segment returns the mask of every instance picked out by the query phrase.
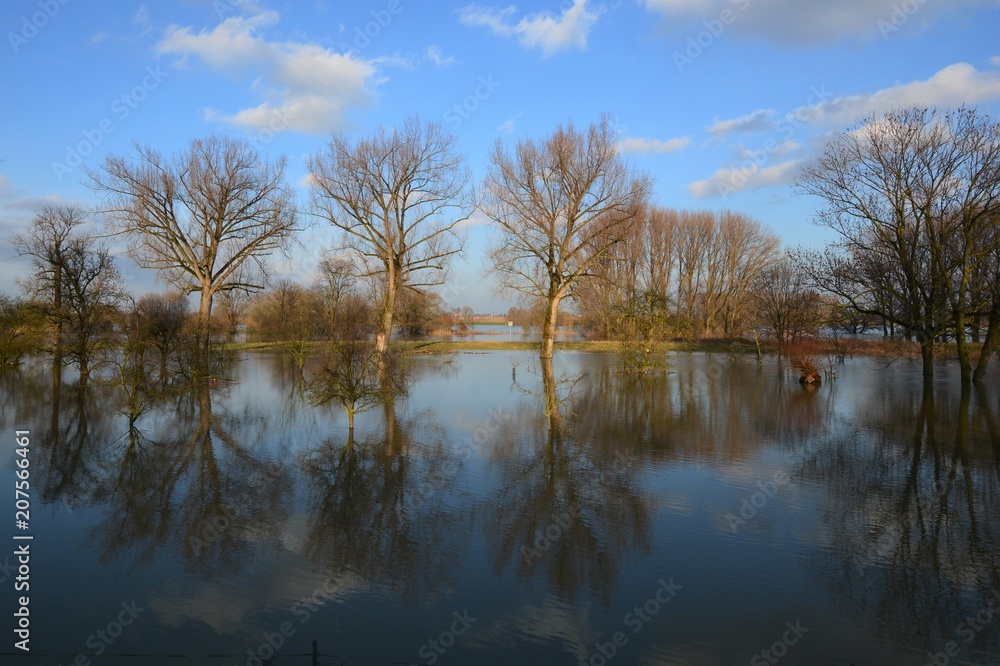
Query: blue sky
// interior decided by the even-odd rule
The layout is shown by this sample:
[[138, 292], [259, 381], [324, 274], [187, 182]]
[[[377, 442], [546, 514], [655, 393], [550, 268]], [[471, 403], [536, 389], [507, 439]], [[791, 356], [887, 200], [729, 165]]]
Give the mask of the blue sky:
[[[477, 180], [485, 173], [488, 150], [497, 139], [542, 138], [563, 122], [586, 125], [608, 113], [620, 138], [620, 152], [655, 178], [654, 199], [663, 206], [708, 209], [730, 208], [752, 215], [775, 230], [788, 246], [823, 244], [829, 237], [810, 222], [820, 202], [794, 192], [795, 170], [819, 153], [831, 134], [848, 128], [866, 115], [905, 105], [974, 105], [996, 117], [1000, 108], [1000, 0], [584, 0], [464, 3], [369, 0], [361, 2], [240, 0], [117, 1], [37, 0], [4, 2], [0, 9], [2, 78], [5, 90], [0, 152], [0, 290], [13, 292], [26, 264], [15, 256], [8, 236], [28, 225], [37, 208], [52, 202], [93, 206], [98, 199], [85, 185], [82, 166], [96, 167], [108, 152], [129, 152], [134, 140], [168, 153], [212, 132], [246, 137], [266, 155], [287, 155], [289, 179], [307, 205], [306, 158], [323, 147], [332, 130], [366, 133], [381, 125], [396, 126], [410, 113], [439, 122], [455, 134]], [[467, 227], [466, 254], [450, 276], [449, 305], [503, 312], [509, 299], [492, 297], [480, 258], [487, 226], [475, 218]], [[275, 275], [309, 283], [320, 250], [336, 239], [330, 227], [318, 223], [303, 236], [303, 246], [274, 261]], [[120, 268], [137, 295], [164, 287], [122, 255]]]

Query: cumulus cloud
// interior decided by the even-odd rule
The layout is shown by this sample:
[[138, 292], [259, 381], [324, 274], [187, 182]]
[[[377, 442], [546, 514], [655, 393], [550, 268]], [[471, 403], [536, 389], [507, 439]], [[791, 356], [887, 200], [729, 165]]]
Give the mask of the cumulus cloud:
[[290, 129], [313, 133], [327, 133], [344, 126], [348, 110], [369, 103], [376, 70], [372, 62], [355, 58], [352, 53], [340, 54], [310, 43], [269, 41], [261, 35], [261, 29], [279, 20], [275, 12], [261, 11], [249, 16], [230, 16], [213, 29], [195, 32], [189, 27], [171, 26], [157, 46], [158, 53], [177, 56], [179, 66], [186, 66], [193, 57], [214, 70], [232, 76], [253, 77], [255, 86], [267, 99], [258, 106], [233, 112], [209, 110], [207, 118], [258, 129]]
[[[801, 106], [786, 115], [787, 119], [803, 119], [841, 130], [866, 116], [908, 106], [932, 106], [945, 107], [965, 105], [974, 105], [1000, 98], [1000, 69], [978, 70], [969, 63], [956, 63], [942, 69], [927, 79], [898, 84], [878, 90], [872, 93], [833, 97], [818, 104]], [[1000, 64], [991, 62], [996, 69]]]
[[669, 19], [670, 25], [680, 30], [688, 23], [701, 29], [701, 20], [717, 19], [724, 10], [731, 10], [737, 18], [725, 29], [733, 34], [790, 47], [808, 47], [818, 44], [835, 42], [845, 38], [880, 38], [891, 35], [897, 30], [922, 30], [941, 15], [963, 9], [972, 10], [983, 7], [997, 6], [998, 0], [952, 0], [948, 2], [914, 2], [915, 8], [909, 12], [903, 11], [900, 0], [773, 0], [766, 2], [759, 0], [642, 0], [646, 10]]
[[707, 179], [696, 181], [689, 185], [689, 191], [698, 198], [709, 198], [746, 190], [754, 190], [776, 185], [790, 184], [793, 180], [802, 160], [788, 160], [771, 166], [764, 166], [761, 162], [751, 161], [743, 166], [729, 167], [720, 169]]
[[664, 141], [650, 138], [627, 138], [623, 139], [618, 142], [618, 151], [621, 153], [640, 153], [645, 154], [670, 153], [679, 151], [686, 147], [690, 142], [690, 137], [680, 137]]
[[586, 49], [588, 36], [601, 12], [588, 6], [588, 0], [574, 0], [573, 4], [565, 8], [557, 15], [551, 12], [543, 12], [524, 16], [515, 23], [517, 11], [514, 6], [499, 9], [470, 5], [459, 9], [459, 20], [463, 25], [486, 27], [496, 34], [505, 37], [516, 37], [525, 48], [539, 48], [545, 58], [561, 51], [573, 49], [582, 50]]

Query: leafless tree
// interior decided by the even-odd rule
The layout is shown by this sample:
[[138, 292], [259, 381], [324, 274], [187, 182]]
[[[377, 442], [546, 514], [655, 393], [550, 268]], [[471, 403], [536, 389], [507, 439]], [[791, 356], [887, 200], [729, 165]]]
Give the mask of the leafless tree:
[[354, 140], [345, 134], [335, 134], [325, 151], [312, 156], [309, 161], [312, 201], [315, 212], [343, 233], [343, 246], [358, 257], [362, 276], [375, 278], [379, 300], [376, 352], [384, 355], [392, 331], [396, 297], [403, 288], [419, 290], [443, 283], [450, 258], [461, 251], [462, 242], [457, 230], [473, 208], [469, 187], [470, 175], [462, 157], [457, 152], [455, 138], [444, 131], [439, 123], [425, 123], [411, 116], [401, 128], [390, 130], [380, 129], [370, 136]]
[[823, 322], [822, 303], [819, 293], [812, 287], [811, 282], [795, 258], [790, 255], [784, 255], [755, 277], [751, 293], [757, 321], [774, 337], [781, 351], [785, 351], [788, 344], [806, 335], [815, 334]]
[[32, 257], [33, 273], [21, 284], [38, 304], [54, 330], [55, 365], [59, 366], [64, 356], [76, 362], [79, 368], [81, 383], [86, 383], [89, 377], [93, 355], [102, 342], [106, 331], [110, 328], [110, 319], [124, 297], [124, 286], [110, 253], [93, 238], [79, 233], [79, 228], [87, 222], [86, 216], [78, 209], [71, 207], [44, 208], [35, 218], [30, 229], [24, 234], [15, 237], [14, 244], [20, 253]]
[[262, 158], [247, 141], [214, 135], [189, 142], [189, 147], [169, 158], [154, 150], [135, 143], [135, 157], [108, 155], [99, 171], [88, 171], [92, 186], [104, 195], [103, 211], [115, 231], [126, 235], [132, 255], [141, 266], [158, 269], [172, 285], [186, 293], [199, 292], [198, 327], [201, 360], [207, 361], [213, 297], [217, 292], [236, 289], [250, 291], [262, 289], [269, 254], [286, 248], [298, 230], [294, 197], [284, 181], [285, 158], [272, 161]]
[[346, 300], [356, 292], [358, 276], [357, 268], [351, 259], [326, 251], [318, 263], [318, 275], [314, 283], [314, 288], [320, 297], [327, 320], [325, 328], [329, 339], [338, 338], [346, 328], [343, 324], [343, 320], [346, 315]]
[[970, 109], [943, 111], [921, 108], [906, 108], [863, 120], [856, 128], [833, 139], [820, 159], [805, 170], [798, 182], [804, 192], [821, 197], [826, 205], [817, 222], [836, 231], [842, 239], [814, 272], [819, 283], [863, 312], [893, 321], [920, 341], [925, 378], [933, 376], [934, 343], [949, 333], [956, 340], [963, 382], [971, 380], [970, 350], [967, 339], [969, 323], [977, 314], [973, 284], [990, 262], [998, 236], [992, 229], [1000, 218], [1000, 126], [987, 116]]
[[32, 273], [30, 278], [22, 282], [22, 287], [35, 299], [48, 323], [54, 329], [53, 344], [54, 366], [61, 366], [63, 352], [64, 328], [66, 317], [63, 300], [65, 290], [63, 277], [70, 245], [79, 228], [87, 222], [86, 216], [80, 209], [70, 206], [44, 207], [35, 217], [30, 228], [23, 233], [14, 236], [11, 242], [21, 256], [30, 256], [32, 260]]
[[633, 170], [617, 152], [617, 137], [607, 117], [583, 131], [578, 131], [572, 123], [558, 129], [543, 141], [523, 140], [510, 153], [499, 140], [491, 153], [489, 170], [486, 179], [484, 212], [495, 224], [496, 232], [489, 249], [489, 263], [502, 288], [514, 290], [532, 299], [544, 299], [546, 311], [542, 332], [541, 358], [552, 358], [557, 316], [560, 304], [580, 278], [613, 247], [629, 234], [639, 221], [651, 188], [650, 178]]

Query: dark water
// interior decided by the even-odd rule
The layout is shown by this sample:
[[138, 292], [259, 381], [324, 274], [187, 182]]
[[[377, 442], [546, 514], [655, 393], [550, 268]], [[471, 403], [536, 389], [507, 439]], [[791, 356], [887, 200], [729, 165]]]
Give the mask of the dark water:
[[[818, 390], [804, 389], [776, 362], [701, 355], [670, 356], [670, 374], [638, 380], [617, 374], [612, 355], [558, 354], [548, 394], [535, 355], [500, 352], [415, 358], [410, 396], [358, 416], [358, 430], [350, 443], [342, 410], [306, 406], [290, 365], [279, 356], [252, 354], [235, 366], [234, 380], [175, 396], [143, 415], [130, 433], [114, 389], [99, 384], [82, 391], [69, 382], [55, 388], [44, 368], [0, 375], [5, 465], [0, 496], [14, 535], [15, 428], [31, 430], [31, 643], [32, 659], [0, 656], [2, 663], [79, 664], [259, 664], [280, 645], [274, 664], [310, 664], [311, 640], [317, 640], [324, 664], [763, 664], [1000, 664], [1000, 529], [1000, 400], [994, 375], [984, 389], [966, 390], [944, 378], [927, 391], [916, 368], [853, 359]], [[3, 653], [14, 653], [14, 540], [2, 552]], [[202, 655], [192, 659], [112, 656], [126, 655]]]

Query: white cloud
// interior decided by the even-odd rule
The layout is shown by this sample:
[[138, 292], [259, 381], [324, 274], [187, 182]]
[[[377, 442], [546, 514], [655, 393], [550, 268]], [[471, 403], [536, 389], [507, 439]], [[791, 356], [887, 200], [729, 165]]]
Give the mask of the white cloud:
[[[904, 3], [899, 0], [764, 0], [644, 0], [643, 4], [648, 11], [668, 17], [670, 27], [682, 33], [704, 30], [703, 20], [718, 20], [723, 11], [730, 10], [735, 17], [726, 27], [726, 33], [792, 47], [808, 47], [849, 38], [876, 39], [888, 38], [900, 31], [922, 31], [940, 16], [958, 11], [998, 6], [998, 0], [951, 0], [947, 2], [933, 2], [922, 0]], [[908, 13], [902, 6], [913, 7]]]
[[673, 15], [682, 14], [696, 14], [705, 12], [711, 10], [713, 6], [713, 0], [645, 0], [645, 5], [648, 10], [660, 13]]
[[689, 184], [690, 193], [702, 199], [742, 190], [749, 190], [792, 182], [794, 167], [822, 148], [829, 133], [847, 130], [865, 118], [910, 106], [947, 108], [965, 105], [972, 106], [1000, 98], [1000, 62], [990, 59], [993, 69], [978, 70], [968, 63], [958, 63], [945, 67], [927, 79], [895, 84], [869, 93], [835, 96], [822, 85], [811, 88], [806, 103], [773, 120], [774, 112], [757, 110], [740, 118], [715, 122], [707, 131], [723, 138], [757, 125], [759, 121], [766, 121], [772, 131], [760, 145], [747, 147], [740, 143], [734, 146], [735, 158], [709, 177]]
[[680, 137], [665, 141], [648, 138], [629, 138], [623, 139], [618, 142], [618, 151], [621, 153], [642, 153], [646, 154], [665, 153], [670, 153], [680, 151], [690, 143], [690, 137]]
[[771, 119], [776, 112], [771, 109], [758, 109], [748, 114], [735, 119], [717, 120], [707, 129], [709, 133], [716, 136], [734, 133], [746, 133], [764, 131], [772, 128]]
[[689, 191], [698, 198], [709, 198], [745, 190], [754, 190], [776, 185], [788, 184], [793, 181], [801, 160], [789, 160], [767, 167], [755, 161], [743, 166], [719, 169], [709, 178], [689, 184]]
[[[898, 84], [878, 90], [873, 93], [834, 97], [821, 103], [801, 106], [786, 115], [786, 120], [818, 123], [834, 129], [842, 130], [866, 116], [908, 106], [931, 106], [948, 107], [964, 105], [973, 105], [1000, 98], [1000, 69], [979, 71], [968, 63], [957, 63], [942, 69], [926, 80]], [[1000, 63], [994, 63], [990, 63], [999, 68]]]
[[453, 65], [456, 61], [454, 57], [448, 56], [444, 56], [440, 48], [435, 45], [432, 45], [427, 48], [426, 53], [427, 58], [433, 63], [438, 66], [445, 66], [445, 67]]
[[573, 49], [586, 50], [588, 35], [602, 12], [588, 7], [588, 0], [574, 0], [571, 6], [566, 7], [557, 15], [549, 11], [523, 16], [515, 25], [512, 21], [518, 11], [513, 5], [500, 10], [472, 5], [462, 8], [459, 13], [459, 21], [466, 26], [484, 26], [503, 37], [516, 37], [525, 48], [539, 48], [545, 58], [561, 51]]
[[195, 33], [188, 27], [171, 26], [157, 46], [158, 53], [178, 56], [181, 66], [194, 56], [214, 70], [235, 76], [250, 76], [254, 78], [253, 88], [259, 90], [268, 100], [258, 106], [231, 113], [210, 110], [206, 117], [256, 129], [290, 129], [314, 133], [327, 133], [344, 126], [346, 113], [353, 107], [365, 105], [370, 99], [372, 81], [376, 72], [373, 62], [357, 59], [351, 53], [340, 54], [309, 43], [268, 41], [260, 35], [260, 29], [278, 21], [278, 15], [273, 12], [263, 12], [250, 16], [229, 17], [212, 30]]

